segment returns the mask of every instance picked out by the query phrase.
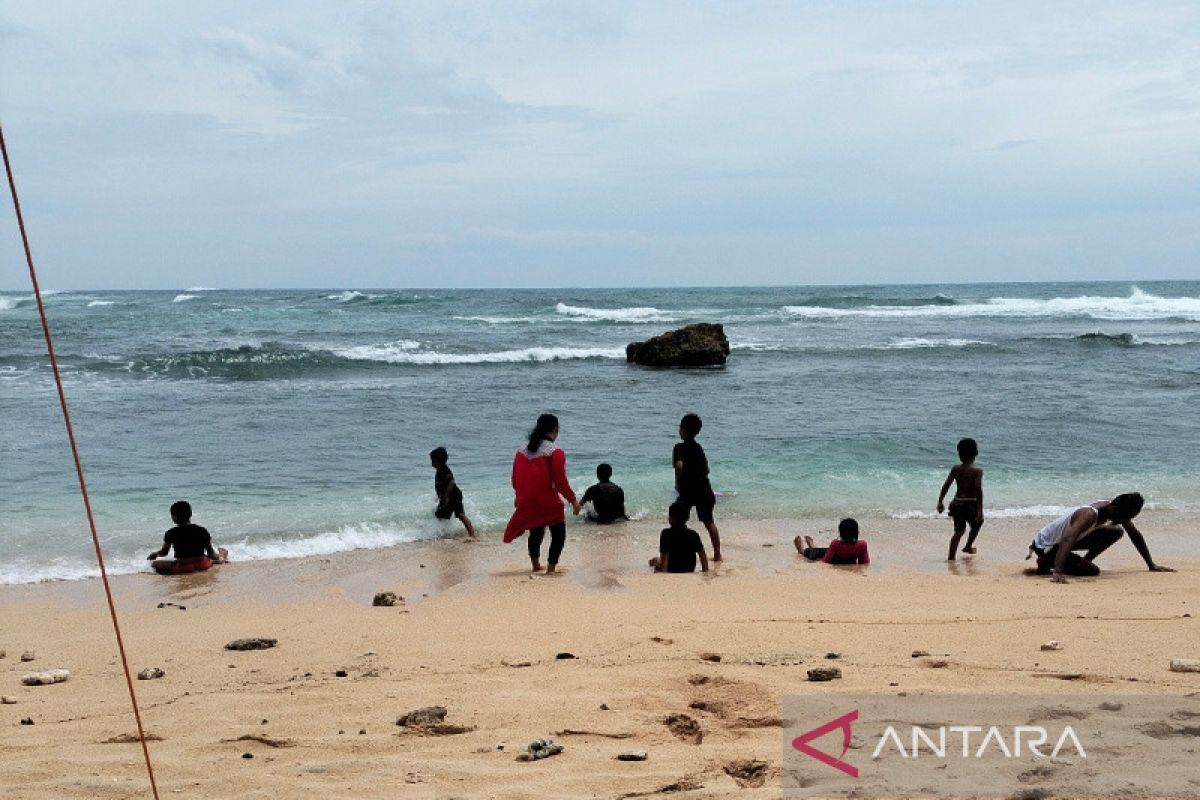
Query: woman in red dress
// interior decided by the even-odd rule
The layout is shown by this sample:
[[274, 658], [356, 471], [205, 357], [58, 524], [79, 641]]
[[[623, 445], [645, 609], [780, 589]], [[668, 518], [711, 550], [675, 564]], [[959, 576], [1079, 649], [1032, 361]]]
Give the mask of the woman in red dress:
[[516, 452], [512, 470], [512, 483], [515, 493], [515, 510], [505, 529], [504, 540], [508, 544], [529, 530], [528, 550], [534, 572], [541, 571], [540, 552], [546, 527], [550, 527], [551, 539], [548, 556], [547, 573], [554, 573], [565, 541], [565, 508], [560, 495], [570, 501], [575, 516], [580, 513], [581, 507], [569, 483], [565, 469], [565, 453], [554, 444], [560, 430], [557, 417], [551, 414], [543, 414], [538, 419], [525, 447]]

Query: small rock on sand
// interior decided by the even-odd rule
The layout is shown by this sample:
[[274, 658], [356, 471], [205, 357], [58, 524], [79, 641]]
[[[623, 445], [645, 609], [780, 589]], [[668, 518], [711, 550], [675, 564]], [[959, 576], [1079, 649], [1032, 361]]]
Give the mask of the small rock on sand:
[[722, 660], [722, 655], [715, 653], [708, 652], [700, 654], [700, 660], [715, 663], [720, 663]]
[[417, 709], [402, 715], [397, 721], [396, 725], [407, 727], [419, 727], [439, 724], [443, 722], [448, 712], [446, 708], [441, 706], [431, 706]]
[[836, 660], [841, 658], [842, 654], [839, 652], [834, 652], [833, 651], [825, 653], [825, 658], [829, 660]]
[[1124, 703], [1113, 701], [1104, 701], [1098, 706], [1102, 710], [1114, 712], [1122, 710], [1124, 707]]
[[22, 684], [27, 686], [48, 685], [66, 681], [69, 677], [69, 672], [64, 669], [55, 669], [37, 673], [29, 673], [22, 677]]
[[527, 761], [544, 759], [558, 754], [563, 751], [563, 746], [550, 739], [536, 739], [527, 746], [527, 752], [523, 754], [522, 759]]
[[32, 651], [24, 651], [20, 657], [20, 661], [25, 662], [30, 662], [36, 659], [36, 654]]
[[0, 697], [0, 704], [4, 704], [9, 705], [18, 703], [16, 699], [10, 696], [5, 695], [5, 696]]
[[234, 640], [225, 645], [225, 650], [244, 651], [268, 649], [275, 647], [278, 639], [261, 637], [253, 637]]
[[137, 677], [140, 680], [152, 680], [164, 677], [165, 673], [161, 668], [155, 667], [149, 667], [138, 672]]
[[577, 658], [573, 653], [567, 652], [561, 652], [556, 655], [556, 660], [571, 660]]
[[648, 758], [646, 751], [628, 751], [618, 754], [616, 759], [620, 761], [646, 761]]
[[1052, 640], [1045, 643], [1040, 646], [1040, 651], [1058, 651], [1063, 649], [1061, 643], [1056, 640]]
[[823, 666], [810, 669], [807, 672], [807, 677], [809, 681], [816, 682], [823, 682], [841, 678], [842, 674], [840, 668], [836, 667]]
[[376, 593], [371, 604], [376, 607], [391, 607], [403, 603], [403, 598], [394, 592], [388, 591]]
[[34, 725], [34, 721], [29, 717], [20, 719], [20, 724], [29, 726]]
[[1174, 672], [1181, 672], [1200, 673], [1200, 659], [1187, 659], [1177, 658], [1170, 661], [1170, 670]]
[[913, 650], [911, 656], [912, 658], [916, 658], [927, 657], [930, 655], [929, 651], [923, 650]]

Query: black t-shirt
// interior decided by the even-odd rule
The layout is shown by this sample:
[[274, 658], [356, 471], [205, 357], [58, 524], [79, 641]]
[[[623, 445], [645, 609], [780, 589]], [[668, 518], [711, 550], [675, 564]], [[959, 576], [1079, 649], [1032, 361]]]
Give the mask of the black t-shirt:
[[673, 447], [672, 464], [682, 462], [682, 472], [678, 489], [684, 495], [697, 495], [711, 494], [712, 491], [708, 476], [708, 463], [703, 447], [695, 440], [679, 442]]
[[667, 572], [674, 573], [695, 572], [697, 563], [697, 553], [703, 552], [703, 544], [698, 533], [693, 529], [685, 527], [662, 529], [660, 536], [659, 553], [667, 553]]
[[175, 558], [181, 559], [203, 557], [207, 555], [207, 550], [211, 545], [211, 536], [205, 528], [191, 523], [177, 526], [167, 531], [164, 536], [165, 541], [173, 548]]
[[609, 481], [603, 481], [592, 486], [587, 489], [580, 502], [584, 504], [591, 502], [596, 520], [602, 523], [609, 523], [626, 517], [623, 490], [617, 485]]
[[[437, 468], [435, 476], [435, 490], [440, 504], [445, 496], [446, 489], [454, 479], [453, 473], [448, 466], [444, 465]], [[445, 498], [446, 502], [452, 503], [457, 499], [461, 499], [461, 492], [456, 483], [453, 496]]]

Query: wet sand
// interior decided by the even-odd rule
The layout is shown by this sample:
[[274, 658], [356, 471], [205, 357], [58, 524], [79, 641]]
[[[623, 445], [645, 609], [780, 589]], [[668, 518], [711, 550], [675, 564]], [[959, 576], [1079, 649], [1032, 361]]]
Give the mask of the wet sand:
[[[622, 531], [574, 526], [558, 577], [528, 576], [523, 545], [449, 540], [320, 558], [228, 565], [206, 574], [164, 578], [148, 574], [118, 577], [115, 589], [132, 668], [162, 667], [165, 678], [136, 682], [163, 794], [227, 798], [658, 796], [707, 797], [778, 797], [783, 776], [782, 698], [808, 694], [955, 693], [1048, 693], [1200, 693], [1200, 675], [1168, 671], [1170, 658], [1200, 658], [1200, 559], [1180, 560], [1194, 529], [1191, 517], [1148, 514], [1142, 524], [1158, 561], [1180, 568], [1173, 574], [1149, 574], [1125, 541], [1102, 559], [1103, 576], [1060, 586], [1022, 574], [1028, 520], [990, 520], [977, 557], [951, 566], [942, 561], [946, 524], [922, 519], [865, 525], [874, 563], [867, 571], [805, 564], [790, 546], [794, 533], [832, 528], [834, 520], [725, 526], [727, 563], [706, 576], [649, 575], [643, 566], [657, 542], [657, 524], [635, 523]], [[5, 798], [149, 797], [138, 744], [105, 742], [135, 731], [113, 638], [97, 580], [0, 589], [0, 692], [18, 702], [0, 707]], [[448, 708], [444, 729], [414, 730], [395, 725], [401, 713], [434, 703]], [[547, 735], [565, 746], [563, 754], [532, 764], [514, 760], [530, 740]], [[673, 736], [663, 720], [674, 713], [693, 717], [702, 733], [699, 745]], [[828, 651], [841, 652], [839, 682], [808, 683], [806, 669], [826, 664]], [[21, 687], [24, 672], [60, 667], [72, 671], [67, 683]], [[762, 786], [747, 785], [725, 769], [738, 760], [764, 761]], [[232, 653], [223, 645], [252, 635], [279, 639], [271, 650]], [[373, 594], [393, 590], [407, 599], [395, 608], [371, 608]], [[615, 761], [623, 750], [647, 750], [645, 763]], [[1063, 650], [1043, 653], [1038, 645], [1055, 638]], [[911, 655], [928, 650], [941, 666]]]

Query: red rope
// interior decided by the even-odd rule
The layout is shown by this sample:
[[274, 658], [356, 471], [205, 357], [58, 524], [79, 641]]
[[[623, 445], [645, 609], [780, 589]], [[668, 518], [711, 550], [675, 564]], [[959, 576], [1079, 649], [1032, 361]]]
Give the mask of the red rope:
[[128, 662], [111, 589], [97, 532], [84, 473], [74, 434], [62, 379], [56, 357], [49, 325], [42, 298], [3, 132], [3, 128], [0, 124], [0, 146], [31, 280], [68, 437], [76, 469], [80, 488], [114, 630], [149, 778], [153, 797], [158, 800], [159, 796], [130, 668]]

